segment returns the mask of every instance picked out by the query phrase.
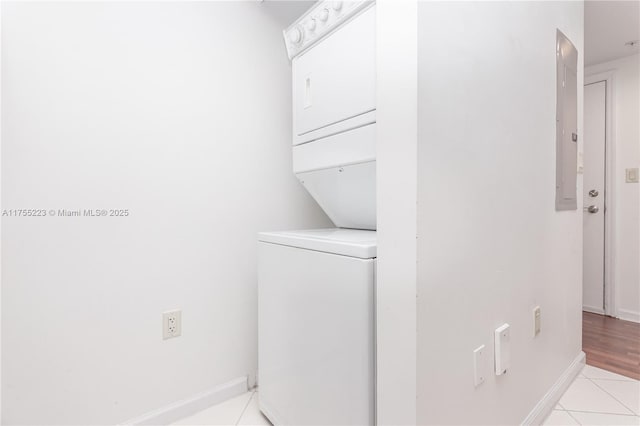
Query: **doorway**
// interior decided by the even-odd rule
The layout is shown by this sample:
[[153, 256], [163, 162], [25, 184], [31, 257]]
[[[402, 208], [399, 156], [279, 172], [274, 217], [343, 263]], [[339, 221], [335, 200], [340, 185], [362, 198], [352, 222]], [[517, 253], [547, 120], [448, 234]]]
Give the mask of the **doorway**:
[[584, 99], [584, 140], [583, 231], [583, 311], [594, 313], [615, 316], [613, 277], [610, 265], [611, 256], [612, 218], [610, 206], [612, 206], [612, 193], [609, 176], [612, 163], [611, 117], [612, 75], [585, 76]]
[[601, 314], [605, 314], [605, 227], [606, 201], [605, 185], [606, 159], [606, 81], [598, 81], [584, 86], [584, 170], [583, 203], [584, 207], [583, 228], [584, 235], [583, 258], [583, 310]]

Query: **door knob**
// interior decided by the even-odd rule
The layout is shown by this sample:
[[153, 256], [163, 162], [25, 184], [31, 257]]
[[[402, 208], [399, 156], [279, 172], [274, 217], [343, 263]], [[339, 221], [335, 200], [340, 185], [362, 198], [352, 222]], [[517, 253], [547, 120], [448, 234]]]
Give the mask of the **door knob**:
[[597, 190], [593, 189], [589, 191], [588, 194], [591, 197], [596, 197], [600, 194], [599, 193]]
[[599, 207], [594, 205], [591, 205], [587, 207], [586, 210], [587, 211], [592, 214], [598, 213], [599, 209]]

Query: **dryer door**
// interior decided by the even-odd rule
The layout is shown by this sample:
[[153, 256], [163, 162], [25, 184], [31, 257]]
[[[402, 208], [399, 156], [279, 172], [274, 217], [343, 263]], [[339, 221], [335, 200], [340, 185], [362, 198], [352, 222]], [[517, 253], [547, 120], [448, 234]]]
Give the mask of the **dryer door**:
[[299, 137], [322, 127], [329, 126], [368, 112], [375, 110], [375, 7], [371, 7], [359, 15], [305, 53], [293, 60], [293, 96], [295, 144]]

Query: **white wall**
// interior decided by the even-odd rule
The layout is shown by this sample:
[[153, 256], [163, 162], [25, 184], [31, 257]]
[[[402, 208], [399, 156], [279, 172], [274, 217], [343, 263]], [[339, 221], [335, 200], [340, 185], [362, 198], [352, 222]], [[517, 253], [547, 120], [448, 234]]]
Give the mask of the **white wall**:
[[[582, 102], [583, 6], [582, 2], [419, 2], [418, 197], [418, 343], [417, 424], [520, 424], [581, 352], [582, 205], [575, 211], [556, 212], [554, 206], [555, 184], [556, 27], [571, 39], [579, 51], [579, 106]], [[474, 389], [472, 350], [485, 343], [490, 364], [493, 360], [493, 330], [504, 322], [511, 324], [512, 366], [507, 374], [499, 377], [491, 373], [484, 384]], [[542, 312], [542, 333], [534, 339], [532, 309], [540, 304]], [[579, 108], [578, 128], [582, 129], [582, 112]]]
[[[131, 214], [128, 218], [51, 217], [37, 218], [2, 218], [2, 419], [5, 424], [114, 424], [256, 371], [256, 235], [257, 231], [328, 226], [328, 220], [291, 173], [290, 70], [280, 32], [305, 6], [250, 1], [230, 3], [97, 3], [2, 3], [2, 204], [5, 209], [128, 208]], [[174, 308], [183, 309], [183, 336], [162, 341], [161, 312]]]
[[615, 241], [613, 263], [615, 286], [615, 301], [618, 317], [625, 319], [640, 322], [640, 184], [625, 183], [625, 168], [640, 167], [640, 56], [637, 54], [620, 60], [603, 63], [585, 68], [585, 75], [592, 75], [610, 71], [614, 71], [613, 103], [613, 127], [615, 164], [613, 173], [614, 179]]
[[377, 421], [379, 425], [407, 425], [416, 424], [416, 265], [417, 127], [417, 1], [378, 0], [376, 5], [377, 33], [376, 51], [377, 73], [376, 149], [377, 153], [377, 238], [378, 246], [376, 302], [377, 335], [376, 339]]
[[[2, 237], [1, 225], [0, 228], [0, 425], [2, 422], [2, 385], [1, 387], [2, 379], [2, 300], [1, 296], [2, 292], [2, 243], [1, 245]], [[2, 51], [2, 7], [0, 3], [0, 101], [2, 98], [2, 69], [1, 65]], [[0, 102], [0, 212], [2, 209], [1, 189], [2, 173], [1, 148], [2, 122], [1, 118], [2, 114], [2, 102]]]

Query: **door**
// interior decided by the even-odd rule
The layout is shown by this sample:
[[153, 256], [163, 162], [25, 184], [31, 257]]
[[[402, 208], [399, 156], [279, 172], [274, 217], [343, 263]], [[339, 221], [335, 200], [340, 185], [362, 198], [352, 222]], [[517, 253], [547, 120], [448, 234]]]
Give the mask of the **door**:
[[606, 127], [606, 80], [585, 85], [584, 96], [584, 182], [583, 249], [583, 309], [586, 311], [604, 314], [605, 260], [605, 201]]
[[331, 125], [375, 109], [375, 7], [371, 7], [301, 55], [293, 60], [292, 66], [293, 74], [293, 102], [295, 135], [303, 135], [319, 128]]
[[260, 242], [258, 256], [258, 358], [260, 397], [260, 408], [275, 425], [374, 425], [375, 353], [374, 303], [375, 259], [363, 259], [270, 243]]

